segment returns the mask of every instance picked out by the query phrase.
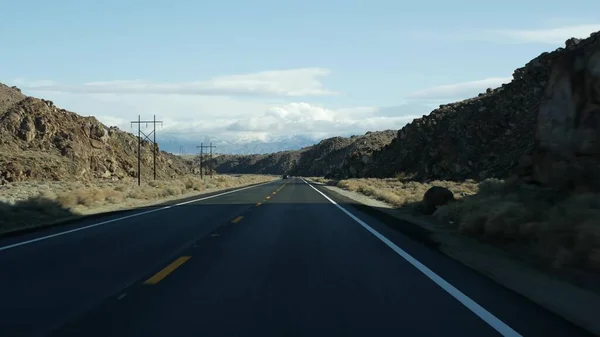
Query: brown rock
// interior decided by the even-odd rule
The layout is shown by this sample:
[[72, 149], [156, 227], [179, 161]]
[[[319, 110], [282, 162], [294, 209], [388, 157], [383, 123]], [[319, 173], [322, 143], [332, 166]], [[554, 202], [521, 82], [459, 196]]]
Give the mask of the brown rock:
[[422, 204], [423, 208], [423, 212], [426, 214], [432, 214], [438, 207], [446, 204], [455, 199], [452, 192], [448, 189], [440, 186], [434, 186], [428, 189], [424, 195]]
[[90, 139], [90, 143], [92, 147], [98, 149], [102, 149], [104, 147], [104, 143], [103, 142], [96, 139]]
[[29, 143], [35, 138], [36, 132], [35, 126], [33, 120], [29, 117], [27, 117], [22, 120], [20, 127], [19, 134], [20, 138], [24, 140], [25, 142]]

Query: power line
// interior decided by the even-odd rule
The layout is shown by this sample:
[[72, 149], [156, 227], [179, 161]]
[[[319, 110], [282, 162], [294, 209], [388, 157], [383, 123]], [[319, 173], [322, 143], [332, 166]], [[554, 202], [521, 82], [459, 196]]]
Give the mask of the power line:
[[[156, 121], [156, 116], [154, 115], [153, 121], [142, 121], [140, 115], [138, 115], [138, 121], [131, 121], [131, 127], [134, 124], [138, 124], [138, 182], [138, 186], [141, 185], [141, 144], [142, 140], [141, 135], [144, 134], [144, 140], [147, 140], [152, 143], [153, 147], [153, 168], [154, 180], [156, 180], [156, 154], [157, 150], [156, 141], [156, 130], [155, 128], [157, 123], [160, 123], [161, 127], [163, 125], [163, 121]], [[153, 124], [153, 130], [150, 134], [146, 135], [145, 133], [141, 131], [141, 123], [145, 123], [147, 128], [149, 123]], [[153, 135], [153, 140], [149, 140], [151, 135]]]

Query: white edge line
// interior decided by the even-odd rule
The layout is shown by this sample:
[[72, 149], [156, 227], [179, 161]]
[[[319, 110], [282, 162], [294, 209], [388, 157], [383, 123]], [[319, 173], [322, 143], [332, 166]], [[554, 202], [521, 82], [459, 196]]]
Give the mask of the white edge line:
[[466, 295], [452, 285], [399, 247], [374, 229], [341, 206], [302, 178], [304, 182], [355, 221], [384, 243], [435, 283], [484, 321], [503, 336], [522, 337], [521, 335]]
[[97, 223], [86, 226], [73, 229], [66, 231], [44, 236], [37, 238], [1, 247], [0, 246], [0, 251], [6, 250], [48, 239], [92, 228], [123, 220], [151, 213], [168, 209], [174, 207], [217, 197], [264, 185], [271, 183], [274, 181], [246, 187], [222, 193], [179, 203], [151, 210], [133, 214], [126, 216]]

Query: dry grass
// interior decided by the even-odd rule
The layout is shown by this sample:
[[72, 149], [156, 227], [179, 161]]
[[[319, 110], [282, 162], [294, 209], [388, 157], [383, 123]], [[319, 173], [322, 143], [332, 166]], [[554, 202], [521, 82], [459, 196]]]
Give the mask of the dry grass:
[[435, 181], [428, 183], [421, 183], [413, 181], [405, 181], [393, 178], [385, 179], [366, 178], [335, 181], [316, 177], [311, 179], [323, 183], [336, 186], [343, 189], [357, 192], [384, 202], [396, 207], [412, 206], [422, 201], [423, 196], [428, 189], [433, 186], [441, 186], [450, 189], [458, 199], [465, 195], [471, 195], [477, 193], [478, 189], [478, 184], [474, 181], [468, 181], [460, 183], [449, 181]]
[[481, 183], [478, 194], [466, 197], [459, 201], [439, 208], [434, 214], [436, 218], [446, 221], [456, 227], [461, 233], [479, 238], [484, 241], [499, 244], [510, 244], [528, 248], [528, 253], [551, 263], [555, 267], [580, 267], [600, 270], [600, 194], [581, 194], [565, 195], [558, 192], [508, 181], [489, 180]]
[[127, 208], [144, 206], [160, 201], [185, 197], [205, 192], [275, 180], [279, 177], [259, 175], [218, 175], [202, 180], [196, 176], [188, 176], [177, 179], [142, 182], [141, 186], [137, 186], [137, 181], [84, 183], [80, 182], [28, 182], [9, 184], [0, 188], [0, 232], [6, 231], [38, 223], [43, 223], [74, 215], [82, 215], [96, 213], [100, 211], [112, 211]]

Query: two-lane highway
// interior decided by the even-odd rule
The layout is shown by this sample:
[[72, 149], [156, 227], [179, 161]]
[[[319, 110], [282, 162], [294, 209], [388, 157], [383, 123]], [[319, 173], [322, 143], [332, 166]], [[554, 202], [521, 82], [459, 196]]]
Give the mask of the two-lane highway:
[[139, 215], [132, 213], [126, 218], [103, 223], [104, 219], [0, 242], [0, 336], [386, 336], [589, 336], [585, 332], [428, 247], [392, 230], [384, 223], [345, 204], [342, 198], [297, 178], [274, 182]]

